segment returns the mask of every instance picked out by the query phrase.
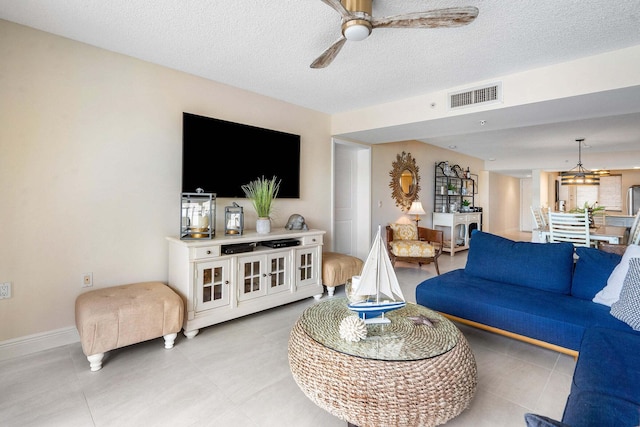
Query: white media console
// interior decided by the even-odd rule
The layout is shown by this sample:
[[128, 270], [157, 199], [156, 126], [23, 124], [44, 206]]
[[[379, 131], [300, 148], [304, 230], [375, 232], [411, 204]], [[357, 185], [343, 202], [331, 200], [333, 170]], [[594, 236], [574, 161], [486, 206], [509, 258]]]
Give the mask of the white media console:
[[[286, 230], [282, 228], [267, 234], [259, 234], [253, 230], [246, 230], [242, 236], [236, 236], [197, 240], [181, 240], [176, 237], [169, 237], [169, 286], [181, 295], [185, 303], [186, 309], [183, 327], [185, 337], [192, 338], [204, 327], [309, 297], [319, 298], [324, 291], [321, 281], [323, 230]], [[290, 247], [283, 243], [270, 247], [265, 244], [291, 238]]]

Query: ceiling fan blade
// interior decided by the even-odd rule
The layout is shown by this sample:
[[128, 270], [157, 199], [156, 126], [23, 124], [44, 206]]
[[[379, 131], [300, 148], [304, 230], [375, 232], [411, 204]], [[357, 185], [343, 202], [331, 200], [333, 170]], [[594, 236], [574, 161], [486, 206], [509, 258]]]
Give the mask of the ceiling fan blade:
[[351, 13], [344, 7], [340, 0], [320, 0], [322, 1], [326, 4], [331, 7], [339, 13], [340, 13], [343, 19], [349, 18], [351, 17]]
[[312, 68], [324, 68], [330, 64], [334, 59], [337, 55], [346, 41], [346, 37], [342, 36], [335, 42], [318, 57], [310, 66]]
[[380, 18], [374, 18], [371, 22], [373, 28], [436, 28], [457, 27], [466, 25], [472, 22], [478, 16], [479, 10], [475, 7], [470, 6], [466, 7], [460, 7], [439, 9], [423, 12], [419, 12]]

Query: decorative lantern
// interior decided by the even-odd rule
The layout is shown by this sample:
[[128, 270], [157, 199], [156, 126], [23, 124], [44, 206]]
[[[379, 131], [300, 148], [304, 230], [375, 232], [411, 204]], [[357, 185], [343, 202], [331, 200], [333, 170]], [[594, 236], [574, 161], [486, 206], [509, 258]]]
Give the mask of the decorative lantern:
[[243, 207], [239, 206], [236, 202], [233, 202], [233, 206], [225, 206], [225, 235], [243, 235], [244, 221]]
[[212, 239], [215, 235], [215, 225], [216, 193], [205, 193], [201, 188], [197, 188], [196, 193], [182, 193], [181, 198], [181, 219], [180, 238], [185, 240], [194, 239]]

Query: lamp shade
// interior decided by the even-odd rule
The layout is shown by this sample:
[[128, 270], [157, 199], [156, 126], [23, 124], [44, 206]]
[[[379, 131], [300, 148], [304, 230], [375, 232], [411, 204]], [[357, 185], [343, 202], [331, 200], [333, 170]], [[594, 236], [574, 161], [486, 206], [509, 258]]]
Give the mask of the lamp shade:
[[410, 208], [407, 212], [408, 214], [415, 215], [425, 215], [426, 213], [420, 201], [413, 201]]

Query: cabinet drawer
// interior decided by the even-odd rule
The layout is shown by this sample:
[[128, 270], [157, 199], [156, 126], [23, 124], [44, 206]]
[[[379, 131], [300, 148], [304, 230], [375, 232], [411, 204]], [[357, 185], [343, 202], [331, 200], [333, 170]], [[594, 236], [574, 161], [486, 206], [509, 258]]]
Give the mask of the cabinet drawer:
[[322, 244], [322, 236], [316, 235], [312, 236], [305, 236], [300, 239], [301, 241], [301, 245], [305, 245]]
[[194, 259], [198, 259], [214, 257], [220, 256], [221, 252], [220, 250], [220, 246], [207, 246], [201, 247], [194, 248]]
[[455, 215], [454, 220], [454, 221], [457, 225], [459, 223], [463, 223], [467, 222], [468, 217], [466, 216], [468, 215]]
[[471, 222], [479, 222], [480, 220], [480, 214], [470, 214], [472, 215], [468, 215], [468, 221]]

